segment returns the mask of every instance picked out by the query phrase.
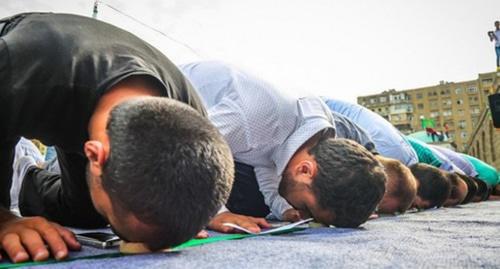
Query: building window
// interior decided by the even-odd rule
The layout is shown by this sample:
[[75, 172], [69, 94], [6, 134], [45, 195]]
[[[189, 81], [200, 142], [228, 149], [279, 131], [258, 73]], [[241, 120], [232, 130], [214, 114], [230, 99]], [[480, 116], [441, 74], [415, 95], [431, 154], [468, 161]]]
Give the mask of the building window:
[[479, 122], [479, 117], [477, 116], [472, 116], [471, 118], [472, 126], [475, 127]]
[[375, 104], [376, 103], [376, 99], [375, 98], [371, 98], [370, 100], [370, 104]]
[[479, 106], [472, 106], [474, 107], [470, 107], [470, 110], [472, 115], [476, 115], [480, 114], [480, 110]]
[[430, 101], [429, 104], [431, 109], [437, 109], [439, 107], [438, 102], [439, 101]]
[[462, 109], [458, 109], [458, 113], [456, 113], [460, 116], [464, 116], [464, 110]]
[[451, 106], [452, 102], [451, 99], [447, 98], [448, 99], [444, 99], [442, 102], [443, 106]]
[[417, 99], [422, 99], [423, 98], [423, 94], [421, 93], [417, 93], [416, 96]]
[[430, 115], [431, 118], [435, 118], [439, 116], [440, 115], [439, 111], [433, 111], [435, 112], [431, 112]]
[[443, 95], [449, 95], [450, 94], [450, 90], [448, 89], [444, 89], [446, 90], [441, 90], [440, 94]]
[[383, 96], [384, 97], [380, 97], [379, 99], [381, 103], [383, 103], [387, 101], [387, 97]]
[[474, 94], [478, 92], [477, 88], [475, 87], [469, 87], [467, 91], [468, 91], [469, 94]]
[[437, 92], [435, 91], [429, 91], [428, 94], [428, 96], [437, 96]]
[[463, 100], [462, 99], [458, 99], [457, 102], [458, 105], [462, 105], [463, 104]]
[[460, 120], [458, 124], [458, 127], [461, 129], [465, 129], [466, 127], [466, 121], [464, 120]]
[[470, 96], [469, 99], [469, 103], [477, 103], [478, 101], [478, 97], [476, 96]]
[[418, 105], [417, 103], [417, 108], [420, 109], [424, 109], [424, 104], [420, 103]]
[[448, 134], [450, 140], [453, 140], [455, 136], [455, 132], [453, 131], [449, 131]]
[[457, 94], [462, 94], [463, 91], [462, 88], [456, 88], [455, 91], [456, 94], [459, 95]]
[[487, 79], [483, 79], [482, 82], [484, 84], [492, 84], [493, 83], [493, 79], [489, 78]]
[[452, 111], [450, 110], [444, 110], [443, 112], [443, 116], [447, 117], [452, 116]]
[[468, 138], [467, 137], [467, 132], [466, 131], [462, 131], [461, 134], [460, 133], [462, 139]]

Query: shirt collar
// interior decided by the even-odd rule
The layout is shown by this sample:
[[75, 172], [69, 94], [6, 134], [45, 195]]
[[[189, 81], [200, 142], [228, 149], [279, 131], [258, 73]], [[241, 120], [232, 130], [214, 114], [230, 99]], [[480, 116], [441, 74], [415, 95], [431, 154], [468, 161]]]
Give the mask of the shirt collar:
[[273, 159], [276, 166], [278, 175], [281, 175], [292, 157], [301, 146], [309, 139], [320, 131], [329, 128], [335, 129], [335, 125], [333, 117], [330, 111], [324, 102], [319, 97], [306, 97], [298, 99], [297, 103], [297, 119], [298, 125], [289, 137], [285, 141], [284, 143], [277, 148], [273, 155]]

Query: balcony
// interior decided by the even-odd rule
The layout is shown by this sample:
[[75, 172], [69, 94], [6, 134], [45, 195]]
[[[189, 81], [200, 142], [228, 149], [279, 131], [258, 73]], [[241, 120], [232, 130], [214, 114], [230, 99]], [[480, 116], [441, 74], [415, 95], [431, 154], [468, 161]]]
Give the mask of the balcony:
[[413, 106], [410, 104], [400, 104], [398, 105], [391, 105], [389, 108], [389, 114], [400, 114], [409, 113], [413, 113]]

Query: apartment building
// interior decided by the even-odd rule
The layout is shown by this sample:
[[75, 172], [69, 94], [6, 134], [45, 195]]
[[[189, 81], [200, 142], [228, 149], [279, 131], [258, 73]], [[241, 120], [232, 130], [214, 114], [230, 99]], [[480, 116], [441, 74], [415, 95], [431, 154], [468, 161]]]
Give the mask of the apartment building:
[[466, 151], [466, 145], [480, 119], [481, 113], [487, 106], [487, 96], [494, 92], [500, 82], [496, 72], [489, 73], [479, 74], [477, 79], [468, 81], [456, 82], [448, 82], [442, 81], [437, 85], [397, 91], [393, 89], [378, 94], [358, 97], [358, 103], [381, 115], [388, 120], [397, 128], [406, 134], [424, 130], [421, 122], [430, 120], [435, 124], [434, 129], [438, 131], [448, 131], [450, 141], [455, 143], [458, 151]]

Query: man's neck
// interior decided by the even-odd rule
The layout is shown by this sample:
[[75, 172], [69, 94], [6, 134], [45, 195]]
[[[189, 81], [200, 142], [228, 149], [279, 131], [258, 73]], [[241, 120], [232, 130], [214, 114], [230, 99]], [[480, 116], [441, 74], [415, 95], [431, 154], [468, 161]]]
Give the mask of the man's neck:
[[125, 101], [135, 98], [151, 96], [159, 96], [160, 94], [158, 90], [152, 88], [150, 83], [139, 77], [133, 77], [120, 82], [104, 94], [99, 100], [89, 122], [88, 129], [90, 140], [99, 140], [101, 141], [107, 137], [106, 132], [106, 127], [111, 110], [117, 105]]

